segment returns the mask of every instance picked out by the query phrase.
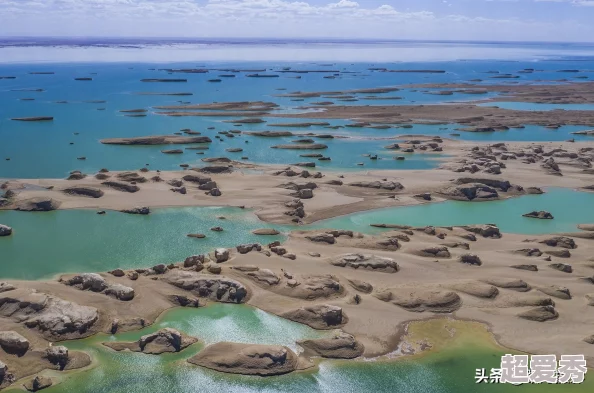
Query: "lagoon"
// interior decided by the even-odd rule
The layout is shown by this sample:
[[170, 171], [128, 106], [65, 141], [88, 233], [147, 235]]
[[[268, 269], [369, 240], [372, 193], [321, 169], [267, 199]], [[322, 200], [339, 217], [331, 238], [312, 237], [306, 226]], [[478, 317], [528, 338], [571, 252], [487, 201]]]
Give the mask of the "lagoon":
[[[98, 215], [92, 210], [62, 210], [40, 213], [12, 211], [0, 211], [0, 222], [14, 228], [13, 236], [0, 238], [0, 253], [3, 263], [0, 278], [29, 279], [47, 278], [59, 273], [72, 272], [107, 271], [117, 267], [126, 268], [150, 267], [156, 264], [183, 261], [187, 256], [210, 252], [217, 247], [233, 247], [239, 244], [254, 242], [266, 243], [284, 239], [284, 235], [262, 237], [251, 234], [252, 230], [265, 227], [272, 227], [286, 233], [293, 229], [317, 229], [330, 228], [352, 230], [369, 234], [382, 233], [381, 229], [369, 227], [373, 223], [385, 223], [418, 226], [430, 225], [441, 226], [494, 223], [504, 232], [527, 234], [540, 234], [576, 231], [579, 223], [594, 223], [594, 209], [587, 208], [594, 205], [594, 193], [580, 192], [571, 189], [549, 188], [545, 194], [523, 196], [499, 201], [483, 202], [463, 202], [453, 201], [366, 211], [301, 226], [268, 224], [260, 221], [252, 212], [236, 208], [196, 207], [154, 209], [149, 216], [130, 215], [109, 210], [106, 215]], [[542, 220], [526, 218], [521, 215], [534, 210], [548, 210], [555, 216], [555, 220]], [[186, 238], [187, 233], [205, 233], [206, 239]], [[210, 232], [212, 226], [223, 226], [224, 232]], [[217, 216], [225, 216], [227, 220], [219, 220]]]
[[[497, 384], [475, 385], [475, 368], [499, 367], [500, 356], [506, 353], [516, 353], [497, 346], [484, 325], [447, 319], [440, 319], [411, 325], [410, 331], [429, 337], [436, 350], [420, 356], [391, 360], [383, 358], [351, 361], [321, 361], [317, 368], [282, 376], [264, 378], [225, 374], [191, 365], [185, 360], [202, 349], [204, 344], [225, 341], [288, 345], [295, 349], [296, 340], [322, 337], [330, 332], [317, 332], [310, 328], [244, 305], [214, 304], [200, 309], [175, 309], [168, 311], [152, 326], [139, 331], [110, 336], [102, 334], [86, 339], [65, 343], [70, 349], [86, 351], [92, 355], [96, 363], [92, 369], [59, 374], [55, 372], [49, 374], [65, 380], [45, 391], [49, 393], [153, 393], [174, 392], [178, 393], [217, 392], [304, 392], [335, 393], [339, 387], [342, 392], [398, 392], [411, 393], [430, 392], [440, 393], [479, 392], [500, 393], [507, 392], [578, 393], [591, 391], [594, 380], [587, 375], [583, 385], [525, 385], [517, 387]], [[145, 334], [166, 327], [173, 327], [203, 340], [179, 353], [156, 356], [139, 353], [115, 352], [99, 344], [108, 340], [134, 340]]]

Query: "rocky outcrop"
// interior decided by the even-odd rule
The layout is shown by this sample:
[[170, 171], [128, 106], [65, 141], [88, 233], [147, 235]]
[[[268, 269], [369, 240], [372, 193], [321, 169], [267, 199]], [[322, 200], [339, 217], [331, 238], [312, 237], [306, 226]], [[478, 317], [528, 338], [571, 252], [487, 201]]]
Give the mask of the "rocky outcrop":
[[174, 286], [194, 293], [196, 296], [216, 301], [228, 303], [244, 303], [247, 299], [248, 292], [246, 287], [239, 282], [222, 276], [215, 277], [207, 275], [202, 275], [195, 272], [181, 271], [174, 271], [165, 278], [165, 281]]
[[244, 244], [236, 246], [237, 251], [241, 254], [246, 254], [252, 251], [260, 251], [262, 250], [262, 246], [260, 244], [256, 243], [251, 243], [253, 244]]
[[0, 224], [0, 237], [9, 236], [12, 234], [12, 228], [6, 225]]
[[368, 294], [372, 292], [373, 291], [373, 287], [371, 284], [364, 281], [359, 280], [355, 279], [350, 279], [351, 280], [348, 280], [349, 284], [356, 290], [360, 292]]
[[24, 337], [18, 333], [13, 331], [0, 331], [0, 346], [6, 353], [13, 354], [20, 356], [26, 353], [29, 349], [30, 345], [28, 340]]
[[433, 246], [435, 247], [430, 247], [424, 248], [414, 252], [416, 254], [420, 256], [426, 257], [445, 258], [449, 258], [452, 256], [451, 255], [448, 248], [444, 246]]
[[334, 236], [330, 234], [324, 233], [320, 233], [309, 236], [304, 237], [312, 242], [321, 243], [333, 244], [336, 242]]
[[553, 215], [549, 212], [545, 211], [533, 211], [522, 215], [523, 217], [541, 219], [554, 219]]
[[63, 190], [62, 191], [67, 194], [71, 195], [88, 197], [95, 198], [99, 198], [103, 196], [104, 192], [101, 190], [96, 188], [88, 187], [70, 187]]
[[538, 290], [550, 296], [565, 300], [570, 300], [572, 297], [569, 289], [565, 287], [555, 286], [557, 285], [550, 285], [552, 286], [547, 286], [538, 288]]
[[156, 355], [172, 352], [179, 352], [198, 341], [196, 338], [188, 336], [172, 328], [165, 328], [156, 332], [142, 336], [137, 342], [119, 342], [115, 341], [105, 342], [102, 344], [117, 351], [129, 350], [130, 351]]
[[490, 187], [495, 188], [501, 191], [506, 192], [512, 188], [512, 184], [508, 181], [504, 180], [487, 178], [475, 178], [466, 177], [462, 178], [455, 179], [455, 183], [459, 185], [472, 184], [481, 184], [486, 185]]
[[360, 182], [355, 182], [347, 184], [353, 187], [365, 188], [378, 189], [388, 190], [392, 191], [397, 190], [399, 191], [404, 189], [404, 187], [401, 183], [397, 182], [387, 181], [371, 181], [369, 182], [364, 181]]
[[244, 134], [255, 136], [266, 137], [289, 137], [295, 135], [291, 132], [287, 131], [259, 131], [257, 132], [244, 132]]
[[122, 301], [129, 301], [133, 299], [135, 295], [134, 289], [120, 284], [116, 284], [110, 285], [101, 275], [94, 273], [82, 273], [64, 281], [64, 284], [75, 287], [81, 290], [88, 290], [93, 292], [102, 293]]
[[193, 357], [188, 360], [190, 363], [207, 368], [222, 372], [237, 374], [267, 376], [287, 374], [296, 370], [300, 367], [298, 357], [291, 349], [283, 346], [273, 345], [261, 345], [223, 342], [219, 342], [208, 346]]
[[230, 256], [229, 250], [225, 248], [216, 248], [213, 255], [216, 262], [217, 263], [222, 263], [228, 261]]
[[39, 212], [52, 211], [58, 209], [61, 203], [55, 199], [42, 197], [35, 197], [28, 199], [22, 200], [17, 202], [16, 206], [16, 210], [23, 211], [30, 211]]
[[6, 282], [0, 282], [0, 293], [11, 291], [16, 289], [17, 288], [13, 285]]
[[98, 274], [94, 273], [82, 273], [84, 274], [77, 275], [68, 280], [64, 281], [64, 284], [76, 287], [82, 290], [89, 290], [95, 292], [101, 292], [106, 289], [108, 285], [106, 281], [103, 277]]
[[280, 145], [271, 146], [273, 147], [271, 148], [278, 149], [299, 150], [318, 150], [327, 149], [328, 147], [327, 145], [323, 144], [282, 144]]
[[69, 349], [63, 346], [52, 346], [46, 350], [45, 356], [49, 362], [53, 364], [58, 365], [63, 369], [70, 359]]
[[458, 310], [461, 306], [461, 299], [455, 292], [447, 291], [441, 291], [405, 289], [400, 289], [396, 290], [388, 290], [373, 295], [383, 301], [391, 303], [413, 312], [423, 312], [427, 311], [437, 313], [450, 313]]
[[335, 258], [330, 261], [331, 265], [355, 269], [367, 270], [388, 273], [395, 273], [399, 271], [399, 267], [395, 260], [389, 258], [381, 257], [374, 255], [352, 254], [347, 254]]
[[557, 319], [559, 315], [558, 313], [552, 305], [547, 306], [543, 306], [532, 309], [518, 314], [517, 316], [523, 319], [531, 320], [532, 321], [543, 322]]
[[119, 182], [113, 181], [108, 181], [101, 183], [101, 184], [118, 191], [131, 193], [135, 193], [141, 189], [136, 185]]
[[570, 249], [574, 249], [578, 248], [575, 242], [572, 238], [561, 236], [557, 237], [554, 237], [543, 240], [538, 243], [549, 245], [547, 246], [556, 247], [560, 247]]
[[244, 274], [248, 277], [259, 284], [265, 286], [274, 286], [280, 283], [280, 277], [272, 271], [268, 269], [259, 269], [258, 269], [247, 272]]
[[543, 254], [541, 250], [537, 248], [528, 248], [526, 249], [521, 249], [514, 251], [513, 252], [513, 253], [521, 255], [528, 257], [539, 257]]
[[476, 225], [462, 226], [463, 229], [472, 233], [477, 234], [483, 237], [487, 238], [498, 239], [502, 237], [502, 235], [499, 229], [496, 225], [488, 224], [483, 225]]
[[104, 293], [109, 296], [110, 296], [122, 301], [129, 301], [133, 299], [135, 295], [135, 292], [133, 288], [129, 287], [119, 284], [114, 284], [107, 288]]
[[323, 330], [336, 328], [342, 326], [347, 323], [347, 318], [343, 313], [342, 308], [333, 305], [323, 304], [304, 307], [284, 313], [282, 317], [292, 321], [304, 324], [316, 329]]
[[112, 138], [99, 140], [103, 144], [128, 145], [155, 145], [178, 144], [194, 144], [211, 143], [212, 141], [208, 136], [195, 136], [191, 137], [187, 136], [164, 135], [162, 136], [149, 136], [143, 137], [121, 138]]
[[342, 332], [332, 337], [310, 340], [299, 341], [298, 344], [305, 349], [305, 355], [320, 356], [325, 358], [346, 359], [351, 359], [356, 358], [362, 355], [364, 351], [364, 346], [351, 335], [347, 333]]
[[31, 392], [36, 392], [47, 388], [53, 385], [53, 382], [51, 378], [45, 376], [37, 375], [31, 380], [27, 382], [23, 385], [25, 389]]
[[470, 183], [449, 187], [438, 191], [439, 194], [450, 199], [465, 201], [483, 201], [500, 199], [498, 192], [495, 188], [479, 183]]
[[252, 234], [256, 235], [267, 236], [272, 236], [280, 234], [281, 233], [277, 230], [272, 228], [260, 228], [262, 229], [257, 229], [252, 231]]
[[568, 273], [572, 273], [573, 271], [573, 269], [571, 265], [562, 263], [554, 263], [549, 265], [552, 269], [557, 270], [561, 272]]
[[31, 329], [36, 329], [49, 339], [77, 338], [89, 335], [91, 329], [99, 317], [97, 309], [93, 307], [83, 306], [43, 293], [34, 293], [23, 290], [15, 290], [0, 296], [0, 315], [20, 323]]
[[481, 298], [491, 299], [495, 298], [499, 294], [499, 290], [495, 286], [479, 282], [470, 282], [466, 283], [463, 283], [452, 285], [451, 289], [473, 296]]
[[230, 173], [233, 171], [232, 167], [226, 166], [218, 166], [214, 165], [216, 166], [207, 166], [193, 170], [203, 173], [214, 174]]
[[464, 254], [460, 256], [460, 262], [466, 264], [477, 266], [481, 266], [482, 262], [479, 256], [475, 254]]
[[562, 258], [570, 258], [571, 256], [571, 254], [569, 250], [567, 249], [563, 249], [561, 250], [549, 250], [544, 252], [547, 254], [555, 257]]
[[150, 208], [148, 207], [133, 207], [135, 208], [120, 210], [120, 212], [129, 214], [142, 215], [146, 215], [150, 214]]
[[520, 292], [527, 292], [531, 290], [531, 286], [522, 280], [518, 279], [498, 278], [491, 278], [483, 281], [489, 284], [501, 288], [508, 289]]

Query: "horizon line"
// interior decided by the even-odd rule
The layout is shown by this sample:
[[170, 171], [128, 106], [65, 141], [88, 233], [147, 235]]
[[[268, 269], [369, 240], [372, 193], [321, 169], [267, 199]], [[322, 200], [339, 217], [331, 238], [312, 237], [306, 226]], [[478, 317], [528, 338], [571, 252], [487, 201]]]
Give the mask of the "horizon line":
[[286, 42], [292, 41], [311, 42], [319, 41], [334, 42], [375, 42], [398, 43], [406, 42], [429, 43], [465, 43], [488, 44], [508, 43], [525, 44], [579, 44], [594, 45], [594, 41], [548, 41], [516, 40], [454, 40], [432, 39], [408, 39], [386, 38], [367, 38], [345, 37], [284, 37], [280, 38], [264, 37], [235, 37], [231, 36], [227, 37], [205, 37], [183, 36], [107, 36], [97, 35], [65, 36], [58, 35], [54, 36], [18, 35], [0, 35], [0, 40], [6, 40], [25, 39], [43, 41], [51, 41], [52, 39], [69, 40], [86, 39], [127, 40], [154, 40], [173, 41], [177, 40], [196, 41], [218, 41], [231, 40], [248, 42], [252, 41], [263, 41]]

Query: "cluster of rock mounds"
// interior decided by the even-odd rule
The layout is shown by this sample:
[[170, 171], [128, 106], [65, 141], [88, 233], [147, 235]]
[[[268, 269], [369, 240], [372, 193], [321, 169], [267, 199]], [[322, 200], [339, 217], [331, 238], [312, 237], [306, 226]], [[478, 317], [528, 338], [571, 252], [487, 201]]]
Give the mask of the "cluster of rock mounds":
[[125, 286], [121, 284], [110, 284], [100, 275], [96, 273], [83, 273], [62, 281], [66, 285], [74, 287], [82, 290], [86, 290], [99, 293], [103, 293], [116, 299], [123, 301], [130, 301], [135, 297], [135, 292], [133, 288]]
[[229, 303], [243, 303], [247, 301], [248, 295], [248, 290], [243, 284], [235, 280], [222, 276], [211, 276], [192, 271], [188, 271], [174, 270], [164, 278], [166, 282], [174, 286], [191, 292], [200, 297], [215, 301]]
[[544, 146], [539, 144], [531, 145], [527, 147], [520, 148], [514, 151], [509, 150], [505, 143], [497, 143], [486, 147], [482, 147], [476, 146], [472, 148], [469, 159], [465, 159], [461, 162], [462, 166], [455, 166], [451, 169], [457, 172], [466, 172], [475, 173], [481, 171], [497, 175], [501, 173], [502, 169], [507, 168], [503, 161], [516, 160], [521, 160], [525, 164], [531, 164], [540, 163], [541, 168], [545, 170], [546, 173], [557, 176], [563, 175], [559, 165], [564, 165], [589, 170], [592, 166], [592, 162], [594, 159], [594, 148], [581, 148], [573, 152], [567, 150], [562, 148], [554, 148], [546, 151]]
[[304, 275], [294, 275], [284, 270], [282, 277], [269, 269], [262, 269], [256, 266], [233, 267], [238, 272], [243, 276], [249, 279], [261, 287], [272, 292], [282, 295], [295, 298], [307, 300], [313, 300], [323, 298], [335, 298], [344, 296], [345, 289], [336, 276], [330, 274], [314, 275], [302, 274]]
[[271, 173], [275, 176], [295, 177], [308, 178], [321, 178], [325, 176], [320, 172], [313, 173], [311, 173], [307, 170], [296, 171], [291, 167], [286, 167], [285, 169]]
[[95, 307], [84, 306], [58, 298], [58, 297], [39, 292], [33, 292], [23, 289], [16, 289], [3, 293], [0, 297], [0, 316], [11, 319], [18, 323], [22, 323], [25, 327], [38, 330], [42, 335], [50, 340], [85, 337], [93, 333], [93, 328], [99, 317], [98, 311]]
[[540, 188], [534, 187], [525, 188], [518, 185], [514, 185], [507, 181], [489, 178], [473, 178], [468, 177], [464, 178], [459, 178], [454, 181], [454, 185], [446, 187], [436, 192], [442, 196], [449, 199], [464, 201], [487, 201], [500, 199], [501, 193], [505, 193], [506, 196], [528, 194], [542, 194], [543, 192]]
[[[68, 370], [87, 366], [91, 363], [91, 359], [87, 354], [79, 352], [70, 352], [65, 346], [51, 346], [43, 350], [35, 350], [24, 336], [14, 331], [0, 331], [0, 349], [10, 356], [6, 357], [8, 364], [0, 359], [0, 389], [8, 386], [20, 379], [46, 369], [59, 370]], [[52, 379], [48, 377], [37, 375], [23, 384], [26, 390], [34, 392], [47, 388], [53, 384]], [[15, 364], [10, 360], [19, 359]], [[23, 369], [24, 364], [28, 365], [28, 369]]]
[[134, 352], [141, 352], [147, 354], [152, 354], [156, 355], [171, 352], [178, 352], [197, 342], [198, 339], [191, 337], [172, 328], [163, 328], [156, 332], [142, 336], [139, 340], [132, 342], [120, 342], [116, 341], [104, 342], [103, 345], [117, 351], [122, 351], [126, 350]]
[[384, 147], [385, 149], [392, 150], [398, 150], [404, 153], [413, 153], [418, 150], [422, 151], [441, 152], [443, 151], [443, 147], [441, 144], [443, 143], [443, 139], [439, 137], [434, 137], [427, 140], [416, 139], [408, 140], [398, 143], [391, 144]]
[[346, 254], [331, 259], [330, 262], [333, 266], [344, 267], [359, 270], [367, 270], [388, 273], [395, 273], [400, 270], [399, 266], [393, 258], [380, 257], [375, 255], [353, 254]]

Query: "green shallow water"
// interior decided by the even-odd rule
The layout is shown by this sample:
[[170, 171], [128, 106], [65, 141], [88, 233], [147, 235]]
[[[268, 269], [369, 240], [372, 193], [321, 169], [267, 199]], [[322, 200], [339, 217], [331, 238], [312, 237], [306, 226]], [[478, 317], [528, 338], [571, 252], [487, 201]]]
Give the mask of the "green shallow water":
[[[594, 193], [576, 191], [571, 189], [557, 188], [549, 188], [545, 194], [539, 195], [529, 195], [497, 201], [471, 203], [467, 202], [451, 201], [413, 206], [383, 209], [357, 213], [323, 221], [315, 224], [317, 227], [353, 229], [370, 233], [381, 232], [381, 229], [369, 228], [369, 224], [376, 223], [398, 224], [416, 226], [432, 225], [437, 226], [468, 225], [472, 224], [493, 223], [498, 225], [502, 231], [510, 233], [533, 234], [541, 234], [578, 231], [576, 226], [581, 223], [594, 223]], [[554, 220], [541, 220], [522, 217], [522, 215], [534, 210], [545, 210], [550, 212], [554, 215]]]
[[[119, 267], [145, 267], [167, 262], [183, 261], [187, 256], [211, 251], [217, 247], [229, 247], [248, 242], [271, 242], [283, 238], [279, 236], [258, 236], [251, 234], [252, 230], [272, 226], [262, 222], [252, 213], [236, 208], [201, 207], [197, 208], [172, 208], [156, 209], [148, 216], [132, 215], [111, 211], [104, 215], [98, 215], [92, 210], [65, 210], [42, 213], [7, 211], [0, 212], [0, 222], [14, 228], [13, 236], [0, 238], [0, 260], [9, 262], [2, 269], [0, 276], [21, 279], [36, 279], [51, 276], [61, 272], [106, 271]], [[206, 233], [206, 239], [187, 238], [188, 233]], [[209, 229], [215, 226], [222, 226], [224, 232], [214, 232]], [[225, 220], [217, 219], [224, 215]]]
[[[398, 360], [336, 361], [322, 361], [317, 369], [281, 376], [264, 378], [226, 374], [193, 366], [185, 361], [203, 348], [204, 344], [225, 341], [288, 345], [295, 348], [295, 340], [321, 337], [326, 334], [248, 306], [214, 304], [201, 309], [176, 309], [166, 312], [154, 326], [139, 331], [112, 336], [102, 335], [67, 343], [69, 349], [85, 351], [93, 356], [96, 366], [90, 369], [68, 373], [62, 383], [46, 390], [47, 393], [135, 393], [262, 392], [400, 392], [409, 393], [426, 392], [447, 393], [470, 392], [591, 392], [594, 385], [588, 375], [583, 385], [564, 386], [546, 385], [526, 385], [518, 387], [507, 385], [476, 385], [473, 380], [476, 367], [485, 368], [498, 367], [500, 356], [507, 352], [485, 340], [485, 330], [465, 330], [441, 350], [423, 356]], [[179, 353], [156, 356], [137, 353], [115, 352], [100, 345], [107, 340], [134, 340], [147, 333], [165, 327], [174, 327], [201, 339], [201, 343], [196, 344]]]
[[[544, 195], [531, 195], [499, 201], [474, 203], [452, 201], [414, 206], [383, 209], [357, 213], [298, 227], [268, 224], [260, 221], [252, 212], [236, 208], [193, 207], [156, 209], [148, 216], [129, 215], [111, 211], [104, 215], [97, 215], [93, 210], [64, 210], [45, 213], [32, 213], [13, 211], [0, 211], [0, 223], [14, 227], [13, 236], [0, 238], [0, 255], [2, 261], [7, 261], [0, 272], [0, 278], [37, 279], [65, 272], [106, 271], [116, 268], [148, 267], [160, 263], [180, 262], [190, 255], [210, 252], [217, 247], [232, 247], [242, 243], [259, 242], [264, 244], [281, 239], [285, 236], [258, 236], [250, 234], [252, 230], [264, 227], [273, 227], [286, 233], [292, 229], [337, 228], [377, 234], [383, 230], [370, 227], [371, 223], [386, 223], [416, 226], [429, 225], [443, 226], [488, 223], [496, 223], [504, 232], [528, 234], [542, 234], [577, 230], [577, 223], [594, 223], [594, 193], [579, 192], [571, 189], [552, 188]], [[548, 210], [555, 216], [555, 220], [541, 220], [525, 218], [521, 215], [533, 210]], [[206, 239], [187, 238], [187, 233], [205, 233]], [[224, 232], [211, 232], [210, 227], [223, 226]], [[225, 216], [227, 220], [219, 220], [217, 216]]]

